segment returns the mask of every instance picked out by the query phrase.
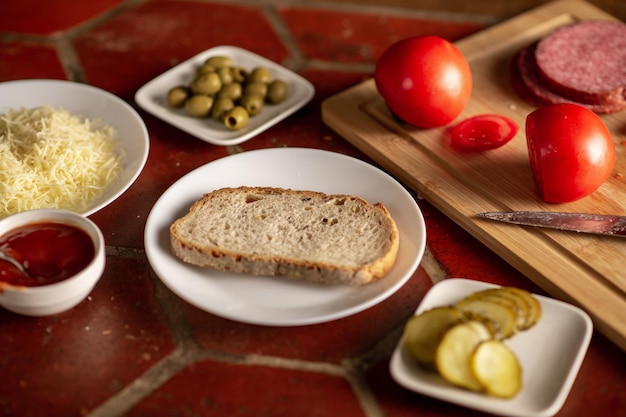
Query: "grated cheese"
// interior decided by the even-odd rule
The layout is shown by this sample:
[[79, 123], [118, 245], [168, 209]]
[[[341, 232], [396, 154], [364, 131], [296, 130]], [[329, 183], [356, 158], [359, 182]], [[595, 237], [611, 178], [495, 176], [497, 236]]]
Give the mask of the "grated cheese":
[[40, 208], [58, 208], [81, 212], [89, 208], [117, 179], [122, 170], [123, 151], [115, 137], [115, 130], [110, 126], [74, 115], [62, 109], [46, 105], [31, 109], [9, 110], [0, 115], [0, 218], [21, 211]]

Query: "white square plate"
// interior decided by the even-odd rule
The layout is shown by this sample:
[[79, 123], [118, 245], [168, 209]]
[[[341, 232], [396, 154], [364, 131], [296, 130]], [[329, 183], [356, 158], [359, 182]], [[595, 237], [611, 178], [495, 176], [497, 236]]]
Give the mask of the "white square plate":
[[[172, 125], [202, 140], [215, 145], [235, 145], [246, 141], [262, 132], [295, 112], [311, 100], [314, 94], [314, 87], [310, 82], [299, 75], [272, 61], [244, 49], [232, 46], [219, 46], [205, 51], [185, 61], [162, 74], [146, 84], [137, 91], [135, 98], [138, 105], [146, 111]], [[250, 118], [247, 126], [240, 130], [230, 130], [217, 121], [210, 118], [200, 119], [189, 116], [181, 109], [173, 109], [167, 105], [166, 97], [169, 90], [178, 85], [189, 85], [193, 79], [196, 70], [207, 58], [218, 55], [230, 57], [236, 65], [241, 66], [249, 70], [259, 66], [267, 67], [275, 79], [283, 79], [288, 84], [288, 95], [284, 101], [275, 105], [265, 105], [261, 112], [255, 116]]]
[[[523, 388], [513, 399], [502, 399], [458, 388], [446, 382], [439, 374], [422, 369], [411, 358], [401, 339], [391, 359], [390, 370], [393, 378], [401, 385], [413, 391], [471, 408], [503, 416], [515, 416], [538, 417], [551, 416], [557, 413], [565, 401], [584, 358], [592, 335], [593, 326], [591, 320], [587, 314], [575, 306], [546, 297], [535, 295], [542, 305], [542, 317], [535, 326], [512, 337], [506, 343], [518, 357], [523, 370]], [[453, 304], [470, 293], [495, 286], [490, 284], [464, 279], [447, 279], [437, 284], [431, 289], [417, 309], [416, 314], [434, 307]]]

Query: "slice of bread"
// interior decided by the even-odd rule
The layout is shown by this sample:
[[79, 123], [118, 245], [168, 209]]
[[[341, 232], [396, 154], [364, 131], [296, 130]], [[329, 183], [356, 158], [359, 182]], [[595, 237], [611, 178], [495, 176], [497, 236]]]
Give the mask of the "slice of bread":
[[195, 265], [246, 274], [276, 276], [327, 284], [361, 285], [382, 277], [393, 267], [399, 247], [399, 235], [397, 226], [382, 203], [371, 204], [358, 197], [347, 195], [330, 195], [318, 192], [265, 187], [237, 187], [219, 189], [204, 195], [191, 206], [188, 213], [174, 222], [170, 228], [171, 247], [174, 254], [183, 261]]

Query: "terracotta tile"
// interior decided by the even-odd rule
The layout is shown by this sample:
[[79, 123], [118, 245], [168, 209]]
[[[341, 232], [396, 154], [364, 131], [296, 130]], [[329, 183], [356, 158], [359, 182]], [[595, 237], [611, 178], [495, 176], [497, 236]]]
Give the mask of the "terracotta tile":
[[189, 322], [195, 339], [202, 346], [208, 349], [238, 353], [268, 355], [307, 360], [339, 363], [344, 359], [364, 354], [388, 334], [402, 324], [413, 313], [422, 297], [432, 285], [426, 273], [420, 268], [412, 278], [397, 292], [381, 303], [353, 316], [322, 324], [290, 327], [277, 327], [250, 325], [231, 321], [204, 312], [188, 304], [184, 303], [184, 312]]
[[0, 18], [0, 31], [45, 35], [52, 34], [70, 29], [99, 15], [104, 12], [121, 4], [124, 0], [97, 0], [78, 2], [71, 0], [51, 0], [45, 1], [29, 0], [3, 2]]
[[333, 417], [337, 416], [348, 417], [365, 416], [360, 404], [349, 383], [343, 377], [319, 373], [255, 365], [233, 364], [206, 361], [193, 364], [175, 376], [127, 413], [126, 416], [171, 416], [174, 409], [178, 411], [173, 415], [188, 416], [201, 415], [206, 417], [239, 415], [285, 417], [300, 416]]
[[[624, 353], [607, 339], [596, 331], [593, 336], [590, 346], [567, 400], [559, 414], [565, 416], [574, 416], [584, 411], [584, 415], [605, 416], [615, 416], [626, 415], [626, 403], [623, 386], [620, 382], [615, 385], [614, 381], [621, 381], [626, 372], [626, 361], [624, 361]], [[616, 376], [614, 380], [606, 377], [612, 374]]]
[[94, 214], [90, 217], [101, 227], [108, 245], [133, 248], [143, 248], [143, 232], [147, 218], [154, 204], [164, 191], [178, 179], [190, 171], [212, 160], [228, 155], [226, 148], [212, 145], [185, 134], [173, 127], [152, 117], [142, 113], [150, 134], [150, 151], [147, 163], [139, 178], [131, 188], [104, 210]]
[[209, 48], [222, 45], [234, 45], [250, 50], [279, 63], [287, 56], [288, 51], [266, 20], [261, 10], [257, 7], [188, 1], [153, 0], [125, 11], [77, 38], [74, 43], [89, 82], [114, 93], [130, 101], [139, 87], [173, 66]]
[[[279, 7], [278, 10], [306, 58], [327, 61], [346, 63], [361, 63], [374, 62], [390, 44], [409, 36], [430, 34], [440, 36], [453, 41], [482, 29], [482, 25], [468, 22], [433, 20], [400, 16], [383, 16], [376, 14], [284, 7]], [[325, 22], [321, 26], [318, 22]]]
[[[4, 41], [0, 40], [0, 70], [0, 81], [6, 81], [35, 78], [66, 79], [66, 75], [57, 55], [56, 51], [53, 47], [24, 41]], [[0, 16], [4, 16], [1, 12]]]
[[0, 372], [2, 379], [0, 386], [0, 407], [6, 415], [59, 416], [79, 415], [85, 411], [93, 408], [142, 374], [159, 360], [170, 353], [173, 347], [163, 315], [154, 297], [154, 287], [147, 275], [147, 267], [145, 261], [108, 258], [105, 273], [89, 297], [75, 308], [57, 315], [40, 318], [23, 317], [0, 309]]

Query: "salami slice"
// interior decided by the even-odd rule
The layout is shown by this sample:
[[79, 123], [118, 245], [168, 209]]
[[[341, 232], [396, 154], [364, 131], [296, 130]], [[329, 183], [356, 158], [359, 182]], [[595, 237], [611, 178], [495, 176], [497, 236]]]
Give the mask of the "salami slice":
[[590, 20], [578, 22], [558, 29], [539, 41], [534, 54], [538, 71], [545, 84], [555, 93], [573, 101], [583, 103], [606, 105], [618, 104], [626, 101], [626, 24], [613, 21]]
[[513, 63], [513, 77], [514, 87], [520, 96], [534, 105], [550, 104], [568, 102], [579, 104], [599, 114], [606, 113], [611, 113], [626, 109], [626, 100], [602, 104], [592, 104], [576, 102], [560, 95], [552, 90], [543, 79], [538, 70], [535, 59], [535, 54], [536, 44], [533, 44], [518, 52]]

